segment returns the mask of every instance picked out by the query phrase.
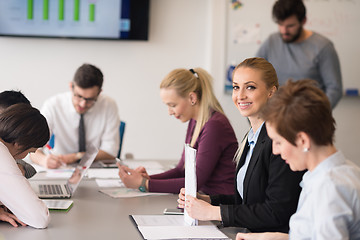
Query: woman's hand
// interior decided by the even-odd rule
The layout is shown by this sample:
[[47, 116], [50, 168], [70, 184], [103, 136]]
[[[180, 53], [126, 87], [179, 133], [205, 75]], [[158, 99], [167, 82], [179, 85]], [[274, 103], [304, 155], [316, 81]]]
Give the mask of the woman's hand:
[[142, 174], [126, 166], [118, 164], [117, 162], [117, 165], [119, 169], [119, 176], [122, 181], [127, 188], [131, 188], [135, 189], [139, 188], [142, 182], [143, 177]]
[[141, 175], [145, 178], [150, 179], [150, 177], [147, 172], [145, 168], [142, 166], [140, 166], [136, 168], [135, 171], [139, 173], [141, 173]]
[[77, 161], [83, 157], [85, 153], [86, 152], [77, 152], [79, 153], [74, 153], [68, 154], [58, 155], [60, 161], [64, 164], [71, 164]]
[[185, 208], [185, 188], [181, 188], [179, 193], [178, 196], [178, 201], [177, 199], [178, 204], [178, 208]]
[[14, 215], [6, 211], [4, 208], [0, 207], [0, 220], [2, 221], [9, 222], [12, 226], [17, 227], [18, 227], [18, 224], [16, 223], [20, 223], [22, 226], [26, 226], [26, 224], [21, 221]]
[[186, 198], [185, 205], [185, 209], [189, 215], [191, 217], [200, 220], [216, 220], [221, 221], [220, 207], [216, 206], [213, 206], [209, 203], [205, 201], [195, 198], [191, 196], [187, 195]]
[[236, 240], [287, 240], [289, 239], [289, 235], [284, 233], [272, 232], [266, 232], [264, 233], [238, 233], [236, 236]]
[[[184, 208], [185, 206], [185, 188], [181, 188], [179, 194], [178, 193], [178, 198], [177, 203], [178, 201], [178, 207], [180, 208]], [[208, 203], [211, 203], [211, 200], [209, 195], [208, 195], [197, 193], [197, 198], [204, 201]]]
[[60, 156], [49, 154], [50, 155], [46, 155], [44, 159], [44, 163], [43, 165], [48, 168], [53, 169], [61, 167], [61, 166], [65, 164], [62, 161]]

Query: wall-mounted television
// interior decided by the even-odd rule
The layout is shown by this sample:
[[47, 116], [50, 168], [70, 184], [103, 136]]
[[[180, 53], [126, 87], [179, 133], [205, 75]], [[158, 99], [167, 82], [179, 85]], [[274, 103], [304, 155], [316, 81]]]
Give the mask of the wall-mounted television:
[[35, 37], [58, 38], [102, 39], [115, 40], [148, 40], [149, 18], [149, 0], [4, 0], [0, 0], [0, 36]]

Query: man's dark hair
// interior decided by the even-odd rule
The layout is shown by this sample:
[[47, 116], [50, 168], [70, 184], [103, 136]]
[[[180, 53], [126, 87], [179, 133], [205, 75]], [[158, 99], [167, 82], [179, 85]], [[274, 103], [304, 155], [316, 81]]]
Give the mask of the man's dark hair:
[[78, 68], [74, 76], [73, 80], [75, 84], [81, 88], [91, 88], [95, 86], [98, 86], [100, 90], [102, 88], [103, 80], [103, 75], [101, 71], [96, 67], [90, 64], [84, 64]]
[[8, 107], [18, 103], [22, 103], [29, 104], [30, 106], [30, 101], [25, 97], [21, 91], [18, 91], [11, 90], [7, 91], [4, 91], [0, 93], [0, 110], [8, 108]]
[[300, 22], [301, 22], [305, 19], [306, 13], [306, 9], [304, 4], [302, 0], [280, 0], [276, 1], [273, 7], [273, 11], [272, 12], [274, 21], [276, 22], [283, 21], [289, 17], [295, 15], [299, 21]]

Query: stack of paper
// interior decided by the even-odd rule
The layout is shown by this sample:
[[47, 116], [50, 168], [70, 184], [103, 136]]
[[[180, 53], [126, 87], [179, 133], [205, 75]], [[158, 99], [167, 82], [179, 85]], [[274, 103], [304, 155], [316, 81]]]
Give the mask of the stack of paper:
[[171, 215], [131, 215], [144, 239], [210, 239], [229, 239], [225, 234], [220, 231], [217, 227], [210, 222], [200, 222], [198, 226], [190, 226], [185, 223], [183, 216]]
[[169, 195], [169, 193], [156, 193], [146, 192], [142, 192], [137, 189], [123, 188], [106, 188], [104, 189], [100, 189], [99, 191], [111, 197], [116, 198], [123, 198], [140, 197], [152, 195]]
[[125, 187], [125, 186], [120, 179], [95, 179], [96, 182], [99, 187], [105, 188], [112, 187], [112, 188], [119, 187]]
[[66, 179], [70, 178], [74, 171], [74, 167], [66, 167], [68, 168], [51, 169], [47, 169], [46, 173], [46, 177], [49, 178], [53, 178]]
[[119, 175], [118, 174], [119, 170], [116, 168], [89, 168], [87, 174], [88, 178], [98, 178], [105, 179], [114, 178], [119, 179]]

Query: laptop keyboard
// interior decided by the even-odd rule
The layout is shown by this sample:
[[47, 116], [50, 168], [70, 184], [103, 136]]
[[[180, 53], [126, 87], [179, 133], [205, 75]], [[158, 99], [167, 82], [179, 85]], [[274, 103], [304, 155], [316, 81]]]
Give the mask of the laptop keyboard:
[[51, 195], [62, 195], [63, 193], [61, 186], [62, 185], [56, 184], [48, 184], [44, 185], [39, 185], [39, 188], [40, 194]]

